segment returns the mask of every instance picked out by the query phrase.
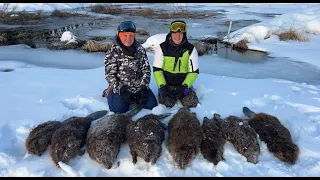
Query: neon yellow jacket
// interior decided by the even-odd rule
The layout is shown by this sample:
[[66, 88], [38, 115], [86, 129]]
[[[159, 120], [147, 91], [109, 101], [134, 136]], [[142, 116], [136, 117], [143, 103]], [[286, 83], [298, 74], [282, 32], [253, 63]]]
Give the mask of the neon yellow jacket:
[[196, 79], [199, 73], [198, 60], [198, 53], [196, 49], [192, 44], [188, 42], [185, 35], [182, 42], [178, 47], [173, 44], [169, 33], [166, 38], [166, 41], [160, 44], [156, 49], [154, 57], [153, 68], [153, 73], [157, 84], [159, 88], [165, 84], [174, 85], [179, 85], [181, 84], [186, 85], [190, 88]]

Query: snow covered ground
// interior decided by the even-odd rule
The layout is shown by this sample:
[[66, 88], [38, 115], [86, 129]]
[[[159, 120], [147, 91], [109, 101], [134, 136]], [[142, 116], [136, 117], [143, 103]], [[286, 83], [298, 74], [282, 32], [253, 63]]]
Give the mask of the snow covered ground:
[[[167, 137], [162, 145], [163, 149], [161, 156], [155, 165], [149, 164], [138, 158], [137, 164], [133, 165], [127, 144], [123, 144], [113, 168], [108, 170], [101, 165], [90, 159], [87, 153], [72, 160], [60, 170], [55, 166], [47, 152], [40, 157], [27, 155], [24, 145], [24, 141], [33, 127], [48, 120], [63, 120], [71, 116], [84, 116], [92, 112], [105, 109], [109, 110], [107, 100], [101, 97], [101, 93], [108, 85], [104, 78], [103, 53], [87, 53], [80, 51], [69, 50], [65, 51], [52, 51], [45, 49], [31, 49], [24, 45], [0, 47], [0, 50], [0, 156], [0, 176], [88, 176], [183, 176], [257, 176], [261, 177], [288, 176], [320, 176], [320, 112], [320, 85], [294, 82], [281, 79], [257, 79], [239, 78], [201, 73], [211, 70], [204, 63], [215, 60], [218, 56], [211, 55], [201, 56], [199, 60], [201, 67], [199, 76], [194, 85], [201, 103], [190, 111], [195, 112], [202, 125], [203, 116], [211, 118], [215, 112], [224, 117], [231, 115], [243, 116], [242, 107], [247, 106], [256, 112], [262, 112], [269, 113], [277, 117], [283, 125], [287, 127], [291, 133], [293, 141], [300, 147], [300, 153], [298, 161], [293, 165], [286, 164], [279, 160], [268, 151], [265, 143], [260, 140], [261, 153], [257, 164], [248, 163], [245, 158], [238, 153], [230, 143], [225, 144], [224, 156], [225, 160], [215, 166], [198, 154], [186, 170], [180, 170], [176, 167], [167, 149]], [[319, 69], [320, 63], [317, 59], [320, 53], [318, 45], [319, 35], [315, 33], [309, 37], [311, 41], [305, 42], [286, 42], [280, 41], [275, 37], [257, 42], [252, 40], [248, 46], [264, 49], [275, 57], [287, 56], [296, 61], [309, 63]], [[246, 11], [257, 12], [257, 7], [277, 12], [280, 5], [279, 12], [288, 14], [276, 18], [287, 17], [295, 11], [306, 15], [306, 9], [301, 9], [302, 6], [310, 7], [308, 17], [319, 18], [319, 4], [311, 6], [307, 4], [296, 5], [301, 8], [293, 8], [294, 4], [287, 5], [288, 13], [282, 5], [269, 4], [249, 5], [239, 4], [227, 5], [229, 9], [240, 9], [246, 6]], [[159, 105], [152, 110], [144, 109], [135, 116], [134, 120], [149, 113], [159, 114], [169, 112], [175, 113], [182, 105], [178, 103], [171, 109]], [[224, 69], [232, 74], [235, 68], [240, 65], [236, 63], [231, 63]], [[264, 31], [259, 31], [255, 28], [250, 28], [254, 38], [262, 36]], [[150, 86], [153, 92], [157, 95], [157, 88], [152, 75]], [[154, 45], [161, 42], [161, 35], [157, 35], [154, 41], [148, 45]], [[148, 53], [148, 57], [152, 65], [154, 53]], [[210, 4], [205, 8], [217, 8], [219, 4], [215, 6]], [[243, 35], [245, 31], [239, 30], [236, 34]], [[162, 121], [167, 124], [171, 116]], [[12, 69], [12, 72], [1, 72], [6, 69]], [[284, 71], [285, 67], [279, 67], [279, 71]], [[267, 19], [263, 23], [267, 24], [271, 21]], [[120, 166], [116, 167], [118, 161]]]

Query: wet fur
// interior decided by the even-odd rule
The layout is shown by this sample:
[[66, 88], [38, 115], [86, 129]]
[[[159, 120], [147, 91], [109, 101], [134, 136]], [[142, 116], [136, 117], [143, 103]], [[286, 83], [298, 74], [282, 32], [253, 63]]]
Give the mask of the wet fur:
[[89, 129], [86, 142], [87, 144], [87, 151], [89, 154], [90, 158], [99, 163], [104, 165], [107, 170], [111, 168], [119, 153], [121, 144], [125, 141], [125, 130], [127, 125], [132, 121], [130, 116], [122, 114], [114, 114], [106, 117], [98, 121]]
[[202, 135], [201, 130], [200, 123], [195, 114], [190, 112], [188, 108], [183, 107], [175, 114], [168, 124], [168, 129], [169, 133], [168, 138], [168, 150], [170, 154], [178, 165], [179, 169], [186, 169], [190, 163], [199, 152], [202, 139]]
[[133, 164], [136, 164], [138, 156], [142, 158], [146, 162], [151, 162], [151, 164], [155, 164], [157, 160], [161, 155], [162, 149], [162, 143], [165, 138], [165, 127], [160, 124], [160, 115], [149, 114], [142, 117], [135, 121], [133, 121], [127, 126], [126, 131], [127, 142], [129, 146], [130, 152], [133, 160]]
[[272, 153], [279, 159], [284, 162], [288, 163], [293, 164], [297, 161], [299, 154], [299, 149], [297, 145], [293, 143], [289, 130], [281, 124], [281, 123], [276, 117], [269, 114], [263, 113], [258, 113], [252, 115], [249, 120], [249, 125], [259, 134], [259, 138], [266, 143], [269, 150]]
[[204, 158], [216, 165], [221, 161], [224, 160], [223, 155], [224, 150], [224, 146], [226, 142], [226, 140], [223, 136], [223, 132], [220, 127], [220, 123], [223, 121], [218, 121], [214, 119], [208, 119], [206, 116], [203, 120], [203, 124], [201, 128], [203, 136], [203, 138], [200, 149], [202, 154]]
[[63, 122], [57, 121], [49, 121], [42, 123], [37, 126], [31, 130], [28, 136], [25, 141], [25, 147], [28, 153], [34, 155], [40, 156], [46, 151], [48, 147], [51, 143], [51, 140], [52, 136], [57, 129], [61, 127], [62, 123]]
[[85, 143], [86, 136], [91, 124], [92, 118], [80, 117], [74, 117], [72, 118], [64, 121], [61, 127], [55, 131], [52, 137], [51, 141], [52, 141], [51, 145], [49, 149], [51, 157], [55, 164], [59, 167], [58, 162], [61, 161], [64, 163], [68, 163], [71, 159], [78, 155], [83, 155], [85, 151], [81, 149]]
[[240, 118], [235, 116], [230, 116], [226, 118], [221, 122], [221, 128], [226, 139], [227, 140], [232, 143], [236, 150], [242, 155], [246, 157], [247, 161], [255, 164], [258, 163], [258, 157], [260, 153], [260, 144], [259, 146], [257, 135], [254, 129], [249, 126], [247, 122]]

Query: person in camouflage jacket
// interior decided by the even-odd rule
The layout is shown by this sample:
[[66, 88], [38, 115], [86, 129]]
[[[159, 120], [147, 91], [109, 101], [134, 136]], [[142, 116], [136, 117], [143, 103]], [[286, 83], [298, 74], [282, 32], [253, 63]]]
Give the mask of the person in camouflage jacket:
[[117, 34], [114, 38], [110, 49], [106, 53], [104, 62], [105, 64], [105, 78], [109, 85], [109, 89], [104, 91], [103, 96], [108, 98], [109, 109], [114, 112], [124, 113], [129, 110], [130, 104], [140, 104], [147, 109], [151, 109], [157, 105], [157, 101], [154, 94], [149, 87], [151, 71], [150, 70], [150, 66], [145, 48], [136, 42], [135, 37], [135, 25], [130, 21], [124, 21], [119, 25]]

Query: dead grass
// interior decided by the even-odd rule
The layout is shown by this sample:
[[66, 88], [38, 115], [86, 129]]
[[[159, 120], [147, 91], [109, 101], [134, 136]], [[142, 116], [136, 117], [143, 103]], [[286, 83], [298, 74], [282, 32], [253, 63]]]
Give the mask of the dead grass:
[[52, 17], [65, 18], [77, 16], [86, 16], [88, 15], [76, 13], [72, 12], [72, 13], [60, 11], [60, 10], [55, 9], [51, 14]]
[[110, 50], [111, 45], [109, 44], [100, 43], [93, 41], [89, 40], [82, 48], [84, 51], [91, 52], [106, 52], [109, 48]]
[[283, 32], [276, 32], [275, 34], [279, 36], [280, 41], [294, 40], [295, 41], [304, 42], [309, 41], [309, 39], [306, 34], [306, 33], [299, 31], [298, 31], [292, 27], [290, 27], [290, 29]]
[[143, 36], [149, 36], [150, 35], [146, 30], [142, 29], [137, 29], [136, 33]]
[[32, 34], [31, 34], [27, 32], [20, 32], [16, 35], [16, 39], [24, 39], [22, 40], [27, 39], [32, 39]]
[[211, 37], [205, 39], [199, 40], [202, 42], [212, 44], [216, 44], [218, 40], [217, 38], [209, 38]]
[[98, 5], [94, 5], [90, 7], [91, 12], [93, 12], [103, 14], [123, 14], [123, 8], [122, 10], [121, 6], [117, 5], [112, 5], [108, 4], [106, 5], [96, 4]]
[[13, 22], [21, 22], [37, 20], [43, 20], [44, 17], [41, 15], [41, 11], [40, 11], [36, 13], [30, 13], [25, 11], [22, 11], [18, 12], [11, 12], [5, 13], [5, 12], [0, 14], [0, 22], [5, 23], [9, 23], [11, 24]]
[[103, 14], [125, 14], [135, 16], [142, 16], [152, 18], [162, 19], [179, 18], [195, 18], [197, 19], [202, 18], [206, 18], [212, 16], [212, 14], [206, 14], [195, 12], [194, 12], [187, 10], [177, 10], [172, 13], [168, 13], [168, 11], [164, 9], [154, 10], [150, 8], [145, 8], [127, 9], [122, 8], [120, 5], [113, 5], [107, 4], [103, 5], [100, 4], [91, 6], [91, 12], [93, 12]]
[[171, 14], [171, 18], [203, 18], [208, 17], [203, 14], [197, 12], [193, 12], [185, 10], [180, 10], [182, 11], [174, 12]]
[[140, 9], [129, 11], [131, 10], [127, 11], [132, 15], [138, 15], [147, 17], [151, 17], [154, 16], [155, 12], [155, 11], [149, 8], [144, 8], [146, 9]]
[[104, 36], [92, 36], [94, 37], [90, 37], [89, 40], [100, 41], [106, 40], [106, 37]]
[[0, 46], [4, 46], [8, 45], [8, 40], [6, 36], [6, 34], [2, 33], [0, 33]]
[[194, 45], [198, 52], [198, 55], [201, 56], [207, 53], [209, 49], [210, 50], [212, 49], [212, 46], [209, 44], [199, 41], [190, 41], [190, 43]]
[[241, 40], [234, 44], [233, 43], [233, 48], [238, 49], [236, 48], [243, 49], [248, 49], [248, 45], [247, 47], [248, 42], [249, 42], [247, 38], [245, 38]]

